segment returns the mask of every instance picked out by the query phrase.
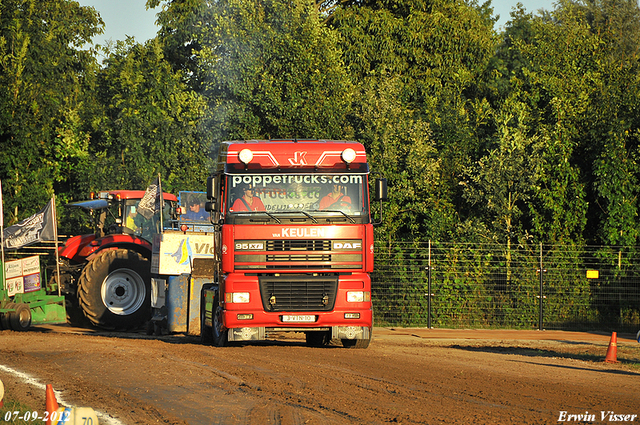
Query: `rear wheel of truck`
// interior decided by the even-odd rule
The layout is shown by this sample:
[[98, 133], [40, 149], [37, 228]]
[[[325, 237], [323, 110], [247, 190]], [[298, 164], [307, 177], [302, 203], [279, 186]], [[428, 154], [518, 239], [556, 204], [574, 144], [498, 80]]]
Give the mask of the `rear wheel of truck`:
[[124, 330], [138, 328], [144, 325], [151, 318], [150, 287], [150, 262], [136, 251], [124, 249], [116, 249], [101, 252], [87, 264], [83, 270], [78, 285], [78, 294], [79, 302], [86, 316], [94, 326], [106, 329]]

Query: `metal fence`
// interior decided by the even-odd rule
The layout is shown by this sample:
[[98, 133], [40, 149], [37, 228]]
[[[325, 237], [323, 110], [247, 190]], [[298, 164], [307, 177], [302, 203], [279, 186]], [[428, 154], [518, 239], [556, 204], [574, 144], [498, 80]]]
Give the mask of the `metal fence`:
[[[375, 270], [372, 276], [372, 296], [375, 324], [379, 326], [408, 326], [454, 328], [506, 328], [622, 331], [637, 332], [640, 327], [640, 247], [567, 246], [557, 245], [506, 246], [493, 244], [432, 243], [409, 242], [377, 242], [375, 249]], [[17, 256], [41, 255], [49, 276], [55, 266], [53, 242], [21, 249]]]
[[372, 294], [375, 322], [377, 326], [409, 326], [455, 328], [496, 328], [637, 331], [640, 327], [640, 247], [564, 246], [554, 245], [508, 246], [429, 242], [425, 243], [379, 242], [376, 246], [375, 271], [372, 277]]

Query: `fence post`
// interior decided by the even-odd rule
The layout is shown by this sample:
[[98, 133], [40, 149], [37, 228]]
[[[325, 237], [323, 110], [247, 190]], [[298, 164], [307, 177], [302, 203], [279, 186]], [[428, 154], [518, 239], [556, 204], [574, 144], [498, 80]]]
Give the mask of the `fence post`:
[[428, 289], [427, 287], [428, 291], [427, 297], [428, 301], [428, 309], [427, 326], [430, 330], [431, 326], [431, 294], [432, 296], [431, 289], [431, 269], [432, 271], [431, 264], [431, 240], [429, 240], [428, 251]]
[[540, 246], [540, 257], [539, 259], [540, 263], [538, 271], [539, 275], [539, 318], [539, 330], [543, 330], [544, 311], [544, 307], [543, 305], [544, 301], [543, 282], [544, 284], [543, 274], [547, 271], [543, 267], [543, 246], [541, 241]]

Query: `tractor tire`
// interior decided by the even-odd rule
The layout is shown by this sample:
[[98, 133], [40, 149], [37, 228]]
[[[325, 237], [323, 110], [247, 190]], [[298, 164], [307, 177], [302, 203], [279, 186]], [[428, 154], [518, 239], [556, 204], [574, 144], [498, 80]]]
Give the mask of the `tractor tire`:
[[93, 324], [88, 320], [79, 304], [79, 300], [77, 299], [76, 295], [65, 295], [65, 306], [67, 323], [71, 326], [75, 327], [84, 328], [90, 328]]
[[[64, 295], [65, 299], [65, 307], [67, 323], [71, 326], [76, 327], [87, 328], [91, 328], [91, 322], [86, 318], [82, 309], [79, 304], [78, 296], [75, 293], [71, 294], [68, 293]], [[58, 287], [58, 282], [55, 273], [50, 278], [48, 287]], [[68, 274], [62, 273], [60, 277], [66, 277], [70, 280], [72, 279]]]
[[102, 251], [84, 267], [78, 283], [78, 293], [79, 303], [85, 315], [94, 326], [110, 330], [127, 330], [141, 328], [151, 317], [150, 262], [136, 251], [124, 249]]

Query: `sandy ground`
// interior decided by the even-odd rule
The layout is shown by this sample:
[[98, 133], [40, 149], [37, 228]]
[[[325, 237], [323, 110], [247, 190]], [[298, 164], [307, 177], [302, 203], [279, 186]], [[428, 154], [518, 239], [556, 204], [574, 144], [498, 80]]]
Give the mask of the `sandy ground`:
[[[22, 333], [4, 330], [0, 332], [0, 376], [5, 386], [5, 398], [17, 400], [43, 414], [45, 406], [44, 384], [52, 384], [63, 405], [91, 407], [98, 412], [101, 424], [385, 424], [390, 423], [413, 424], [505, 424], [610, 423], [613, 417], [617, 423], [640, 423], [640, 346], [633, 335], [618, 334], [617, 364], [604, 363], [611, 334], [550, 331], [455, 330], [375, 328], [373, 342], [367, 350], [344, 349], [337, 345], [324, 348], [305, 347], [303, 334], [280, 336], [264, 343], [221, 348], [200, 345], [198, 338], [179, 335], [151, 337], [141, 333], [111, 333], [59, 326], [45, 326]], [[578, 415], [586, 415], [584, 422]]]

